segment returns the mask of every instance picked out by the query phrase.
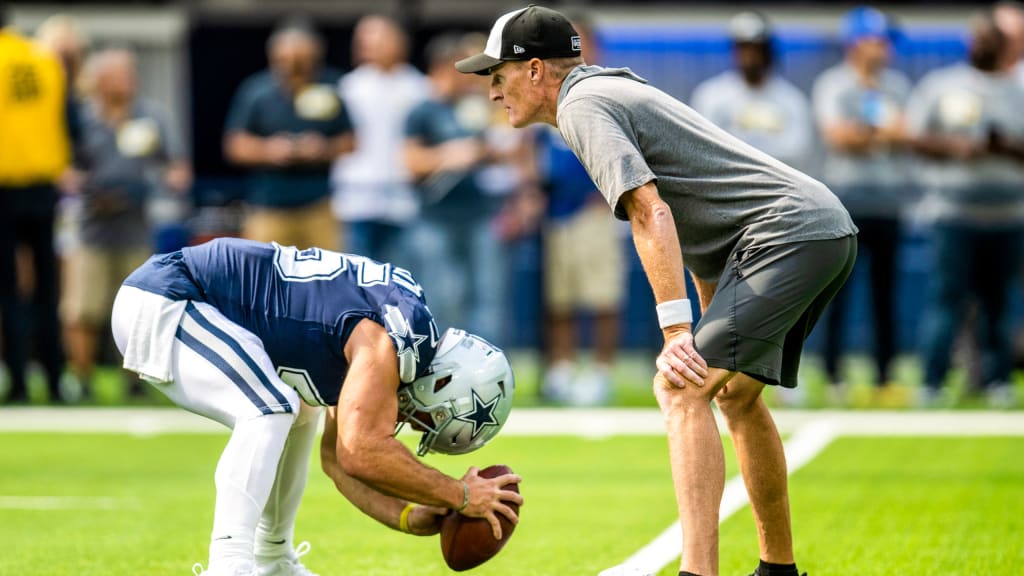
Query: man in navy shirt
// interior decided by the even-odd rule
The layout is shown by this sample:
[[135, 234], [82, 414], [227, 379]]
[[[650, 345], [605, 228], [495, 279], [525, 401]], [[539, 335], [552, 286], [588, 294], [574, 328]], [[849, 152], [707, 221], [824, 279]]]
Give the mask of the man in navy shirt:
[[245, 199], [249, 207], [243, 231], [246, 238], [262, 241], [275, 241], [304, 248], [318, 246], [330, 249], [338, 247], [337, 229], [329, 207], [329, 169], [334, 160], [354, 149], [353, 128], [348, 114], [335, 89], [340, 74], [321, 66], [323, 47], [317, 35], [306, 24], [292, 22], [284, 25], [272, 34], [266, 46], [270, 68], [247, 79], [239, 88], [231, 105], [225, 127], [224, 154], [228, 161], [249, 170]]
[[208, 575], [310, 575], [292, 548], [294, 523], [304, 487], [321, 405], [328, 408], [321, 449], [322, 468], [343, 495], [370, 516], [392, 528], [419, 535], [437, 534], [441, 517], [450, 509], [489, 520], [496, 538], [500, 535], [499, 513], [516, 522], [518, 517], [505, 502], [522, 503], [519, 494], [501, 488], [520, 479], [513, 474], [485, 480], [474, 467], [457, 480], [419, 462], [393, 435], [406, 421], [423, 433], [417, 452], [466, 453], [483, 445], [497, 433], [509, 414], [515, 382], [505, 354], [480, 338], [452, 328], [440, 336], [420, 286], [406, 270], [360, 256], [234, 239], [220, 239], [173, 253], [155, 256], [126, 279], [113, 306], [112, 327], [126, 369], [137, 372], [180, 406], [234, 429], [214, 475], [217, 493]]

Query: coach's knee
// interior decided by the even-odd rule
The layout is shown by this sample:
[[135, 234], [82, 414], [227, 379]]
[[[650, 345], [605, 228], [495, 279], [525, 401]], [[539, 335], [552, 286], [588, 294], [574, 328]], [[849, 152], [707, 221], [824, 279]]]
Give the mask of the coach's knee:
[[728, 419], [741, 417], [756, 407], [762, 391], [764, 384], [744, 374], [738, 374], [730, 380], [718, 391], [715, 400], [721, 413]]
[[702, 386], [697, 386], [691, 383], [682, 388], [675, 387], [659, 375], [655, 377], [653, 385], [654, 393], [663, 414], [667, 416], [678, 412], [687, 413], [697, 409], [702, 409], [708, 406], [724, 383], [730, 379], [734, 373], [723, 369], [715, 368], [710, 368]]

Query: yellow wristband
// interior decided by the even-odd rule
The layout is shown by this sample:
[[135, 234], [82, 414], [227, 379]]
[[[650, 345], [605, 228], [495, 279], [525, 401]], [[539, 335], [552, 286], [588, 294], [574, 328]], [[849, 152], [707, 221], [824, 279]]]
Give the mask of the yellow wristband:
[[399, 520], [399, 527], [402, 532], [410, 533], [410, 529], [408, 519], [410, 513], [417, 505], [413, 503], [408, 503], [401, 512]]

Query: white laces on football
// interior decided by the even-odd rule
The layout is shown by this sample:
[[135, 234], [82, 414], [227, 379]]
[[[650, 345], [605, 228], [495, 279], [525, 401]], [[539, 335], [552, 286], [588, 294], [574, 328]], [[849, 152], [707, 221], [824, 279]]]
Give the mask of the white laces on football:
[[200, 576], [204, 573], [204, 569], [202, 564], [200, 563], [195, 563], [192, 567], [192, 571], [194, 576]]
[[307, 541], [303, 541], [296, 547], [295, 552], [296, 558], [300, 558], [306, 554], [310, 551], [311, 547], [310, 543]]

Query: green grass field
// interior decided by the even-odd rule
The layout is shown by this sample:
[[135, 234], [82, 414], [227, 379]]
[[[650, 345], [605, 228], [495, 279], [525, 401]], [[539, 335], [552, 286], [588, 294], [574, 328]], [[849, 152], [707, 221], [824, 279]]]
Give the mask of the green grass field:
[[[1024, 437], [902, 438], [839, 438], [791, 478], [798, 561], [813, 576], [915, 574], [1012, 574], [1024, 564]], [[226, 435], [178, 434], [143, 437], [109, 434], [0, 433], [0, 538], [6, 544], [0, 558], [0, 575], [187, 575], [192, 562], [204, 561], [212, 517], [213, 471]], [[507, 463], [524, 476], [522, 522], [505, 550], [473, 575], [592, 575], [623, 560], [651, 540], [676, 518], [663, 437], [623, 436], [600, 439], [560, 437], [501, 437], [475, 454], [462, 457], [429, 456], [428, 462], [456, 475], [472, 464]], [[393, 532], [360, 515], [334, 489], [315, 464], [300, 515], [296, 538], [313, 543], [305, 564], [323, 575], [446, 574], [436, 538], [418, 538]], [[757, 562], [756, 538], [748, 507], [743, 509], [721, 526], [721, 574], [747, 575]], [[18, 497], [65, 496], [61, 509], [20, 509]], [[662, 575], [676, 574], [674, 566], [661, 571]], [[730, 456], [728, 475], [737, 473]]]

